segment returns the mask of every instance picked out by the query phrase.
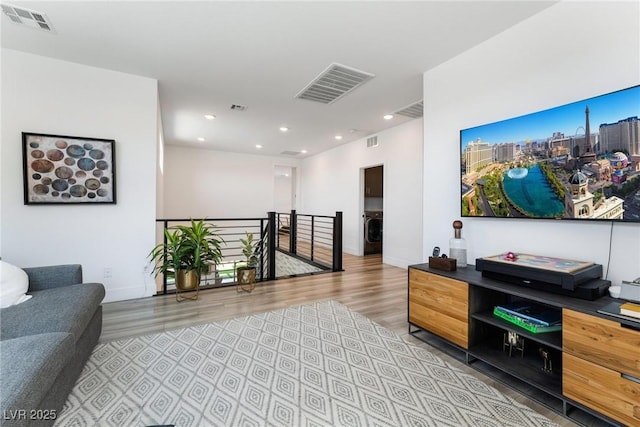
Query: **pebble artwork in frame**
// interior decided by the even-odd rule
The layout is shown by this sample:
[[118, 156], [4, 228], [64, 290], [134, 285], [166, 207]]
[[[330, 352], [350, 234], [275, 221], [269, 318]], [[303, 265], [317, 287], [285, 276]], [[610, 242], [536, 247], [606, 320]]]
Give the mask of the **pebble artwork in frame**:
[[115, 140], [22, 132], [23, 153], [24, 205], [41, 204], [116, 204]]

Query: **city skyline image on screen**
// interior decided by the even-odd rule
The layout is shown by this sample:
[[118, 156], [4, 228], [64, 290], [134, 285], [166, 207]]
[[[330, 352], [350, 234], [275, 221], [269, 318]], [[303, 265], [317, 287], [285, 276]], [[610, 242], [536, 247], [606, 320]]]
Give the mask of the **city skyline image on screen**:
[[460, 131], [461, 157], [461, 213], [463, 217], [486, 217], [623, 221], [640, 222], [640, 85], [630, 88], [526, 115], [467, 129]]

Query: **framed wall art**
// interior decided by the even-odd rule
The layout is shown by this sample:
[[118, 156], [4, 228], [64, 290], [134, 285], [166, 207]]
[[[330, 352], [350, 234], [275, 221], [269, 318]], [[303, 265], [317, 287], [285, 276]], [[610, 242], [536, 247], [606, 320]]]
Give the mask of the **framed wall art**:
[[116, 204], [115, 144], [114, 140], [22, 132], [24, 185], [24, 201], [25, 205], [36, 204]]

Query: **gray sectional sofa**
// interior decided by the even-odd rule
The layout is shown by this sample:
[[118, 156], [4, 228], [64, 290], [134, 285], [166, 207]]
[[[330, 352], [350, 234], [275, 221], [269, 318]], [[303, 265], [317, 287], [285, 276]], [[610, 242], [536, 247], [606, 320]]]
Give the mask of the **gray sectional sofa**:
[[29, 278], [29, 292], [32, 298], [20, 304], [0, 309], [0, 423], [3, 427], [48, 426], [53, 424], [98, 340], [102, 329], [102, 301], [106, 291], [100, 283], [82, 283], [82, 269], [80, 265], [60, 265], [25, 269]]

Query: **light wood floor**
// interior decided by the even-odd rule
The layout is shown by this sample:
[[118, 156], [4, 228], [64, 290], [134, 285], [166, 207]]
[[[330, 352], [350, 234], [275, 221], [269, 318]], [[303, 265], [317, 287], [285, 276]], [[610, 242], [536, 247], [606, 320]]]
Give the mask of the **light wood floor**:
[[509, 396], [543, 414], [562, 426], [576, 426], [572, 422], [503, 385], [496, 382], [466, 365], [408, 334], [407, 319], [407, 270], [383, 264], [380, 255], [358, 257], [345, 254], [343, 261], [344, 272], [320, 274], [259, 283], [251, 294], [237, 293], [235, 287], [202, 291], [197, 301], [176, 302], [175, 295], [149, 297], [141, 299], [107, 303], [103, 305], [104, 314], [102, 342], [147, 334], [279, 309], [290, 306], [305, 304], [321, 300], [333, 299], [343, 304], [402, 336], [405, 340], [430, 350], [457, 367], [492, 385]]

